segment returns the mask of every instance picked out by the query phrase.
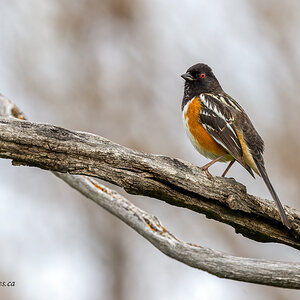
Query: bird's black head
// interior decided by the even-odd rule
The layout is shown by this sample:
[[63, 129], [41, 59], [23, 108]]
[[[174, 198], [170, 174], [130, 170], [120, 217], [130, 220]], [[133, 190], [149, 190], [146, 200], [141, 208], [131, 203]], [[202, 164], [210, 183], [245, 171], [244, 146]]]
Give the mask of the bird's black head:
[[208, 65], [202, 63], [198, 63], [189, 68], [186, 72], [187, 73], [180, 75], [185, 81], [184, 99], [186, 98], [187, 101], [196, 96], [198, 96], [202, 93], [219, 93], [223, 91], [218, 81], [213, 73], [211, 69]]

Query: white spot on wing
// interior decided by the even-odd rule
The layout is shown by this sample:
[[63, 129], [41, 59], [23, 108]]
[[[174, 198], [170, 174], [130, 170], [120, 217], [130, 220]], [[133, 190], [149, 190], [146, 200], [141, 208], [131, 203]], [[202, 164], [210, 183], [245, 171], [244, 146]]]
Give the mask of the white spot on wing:
[[[200, 99], [203, 105], [207, 107], [208, 109], [212, 110], [215, 114], [226, 122], [229, 121], [226, 118], [217, 107], [212, 101], [209, 101], [205, 95], [206, 94], [201, 94], [200, 97]], [[214, 97], [215, 98], [218, 100], [219, 100], [218, 98]]]
[[231, 123], [226, 123], [227, 126], [238, 140], [238, 137], [236, 133], [233, 128], [232, 129]]
[[240, 145], [238, 144], [236, 139], [232, 136], [230, 136], [233, 141], [237, 147], [238, 148], [240, 148]]
[[[223, 94], [219, 94], [215, 95], [210, 93], [207, 93], [206, 95], [210, 95], [209, 96], [214, 98], [215, 99], [219, 101], [223, 104], [229, 107], [231, 107], [241, 112], [242, 112], [242, 109], [238, 106], [240, 105], [235, 104], [235, 102], [230, 96], [224, 97]], [[205, 98], [205, 94], [204, 95], [202, 94], [204, 98]]]

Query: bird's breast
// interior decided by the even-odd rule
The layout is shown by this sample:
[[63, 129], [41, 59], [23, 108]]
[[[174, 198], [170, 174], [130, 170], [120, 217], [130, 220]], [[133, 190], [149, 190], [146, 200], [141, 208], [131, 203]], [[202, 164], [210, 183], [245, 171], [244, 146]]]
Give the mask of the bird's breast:
[[186, 132], [191, 142], [197, 151], [207, 158], [214, 159], [219, 156], [226, 154], [229, 155], [224, 157], [224, 161], [232, 160], [232, 156], [228, 154], [228, 153], [221, 145], [217, 143], [205, 129], [202, 125], [200, 121], [201, 103], [199, 97], [195, 97], [188, 101], [183, 108], [183, 121]]

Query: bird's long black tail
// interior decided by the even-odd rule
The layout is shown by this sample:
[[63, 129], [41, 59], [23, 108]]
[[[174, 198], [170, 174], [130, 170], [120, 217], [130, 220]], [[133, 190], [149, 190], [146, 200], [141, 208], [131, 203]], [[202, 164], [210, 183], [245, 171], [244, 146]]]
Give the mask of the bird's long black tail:
[[258, 160], [257, 160], [254, 158], [255, 163], [259, 171], [259, 172], [263, 179], [275, 202], [277, 206], [280, 213], [281, 219], [283, 223], [286, 227], [290, 229], [291, 227], [290, 221], [288, 219], [285, 212], [283, 207], [276, 192], [275, 191], [270, 181], [263, 163]]

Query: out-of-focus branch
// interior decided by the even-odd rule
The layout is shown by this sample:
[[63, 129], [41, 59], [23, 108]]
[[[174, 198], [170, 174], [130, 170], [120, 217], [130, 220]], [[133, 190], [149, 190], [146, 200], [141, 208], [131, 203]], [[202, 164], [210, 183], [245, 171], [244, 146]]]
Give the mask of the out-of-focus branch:
[[0, 157], [12, 159], [15, 165], [22, 164], [65, 173], [86, 175], [100, 178], [124, 188], [128, 193], [148, 196], [163, 200], [173, 205], [182, 206], [204, 214], [208, 217], [229, 224], [245, 236], [257, 241], [282, 243], [300, 249], [300, 212], [294, 209], [286, 208], [288, 216], [292, 224], [292, 230], [286, 229], [281, 223], [275, 204], [247, 194], [245, 187], [232, 179], [216, 177], [208, 179], [201, 169], [189, 163], [176, 159], [164, 156], [143, 153], [129, 149], [96, 135], [68, 130], [56, 126], [6, 118], [1, 118], [0, 123]]
[[237, 257], [229, 255], [193, 244], [187, 243], [179, 240], [163, 227], [160, 221], [155, 217], [138, 208], [126, 199], [117, 193], [101, 185], [88, 177], [58, 173], [54, 173], [60, 178], [76, 189], [88, 198], [92, 200], [116, 216], [131, 227], [150, 242], [163, 253], [192, 267], [203, 270], [222, 278], [231, 279], [280, 287], [300, 289], [300, 264]]
[[[211, 249], [180, 241], [165, 229], [156, 217], [152, 216], [138, 208], [122, 196], [87, 177], [53, 172], [56, 176], [60, 178], [87, 197], [126, 223], [154, 245], [154, 246], [167, 255], [190, 266], [203, 270], [220, 277], [225, 278], [268, 285], [290, 288], [300, 288], [300, 264], [243, 258], [231, 256]], [[15, 105], [6, 98], [0, 95], [0, 115], [3, 117], [13, 117], [24, 119], [24, 115], [19, 111]], [[30, 123], [24, 123], [26, 127], [31, 126]], [[64, 141], [68, 140], [65, 134]], [[59, 151], [57, 147], [55, 151]]]

